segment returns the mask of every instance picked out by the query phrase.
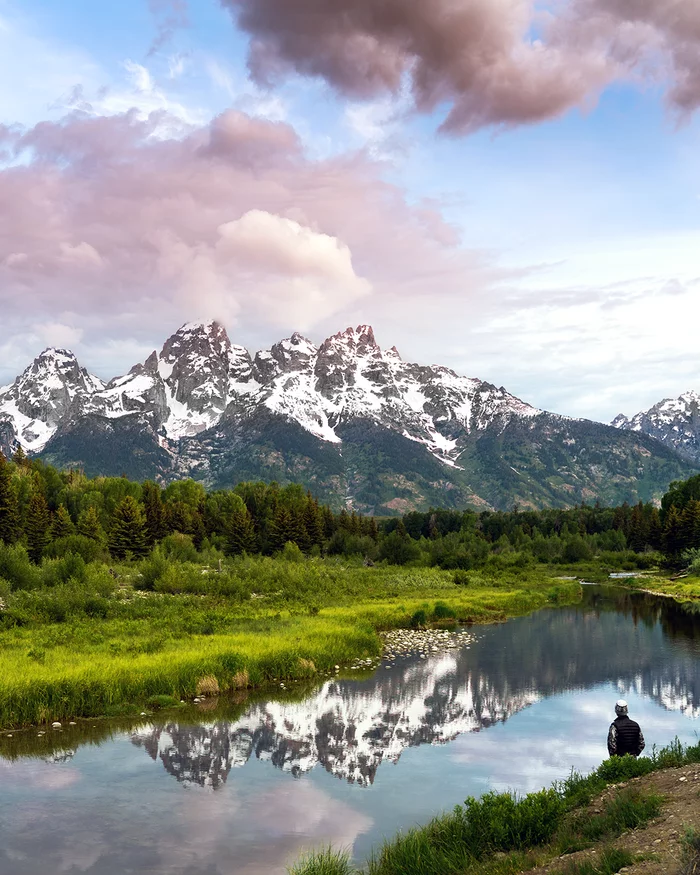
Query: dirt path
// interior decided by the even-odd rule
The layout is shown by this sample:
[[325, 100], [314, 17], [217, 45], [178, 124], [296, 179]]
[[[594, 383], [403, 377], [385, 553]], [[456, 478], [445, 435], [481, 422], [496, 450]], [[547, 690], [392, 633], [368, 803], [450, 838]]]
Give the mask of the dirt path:
[[[682, 860], [682, 838], [686, 827], [693, 827], [700, 832], [700, 763], [675, 769], [668, 769], [610, 787], [589, 806], [590, 814], [598, 813], [604, 803], [621, 788], [636, 786], [648, 791], [654, 791], [665, 797], [661, 814], [644, 828], [627, 833], [612, 842], [613, 846], [628, 850], [632, 855], [643, 855], [648, 858], [621, 870], [626, 875], [659, 875], [666, 873], [674, 875], [680, 871]], [[532, 875], [552, 875], [565, 871], [568, 861], [594, 860], [601, 850], [599, 846], [559, 858], [544, 866], [531, 870]]]

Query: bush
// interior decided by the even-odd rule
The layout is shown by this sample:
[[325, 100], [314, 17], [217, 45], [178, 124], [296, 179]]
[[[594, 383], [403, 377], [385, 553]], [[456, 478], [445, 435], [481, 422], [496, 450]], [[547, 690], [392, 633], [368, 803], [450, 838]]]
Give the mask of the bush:
[[81, 555], [68, 553], [60, 559], [49, 560], [44, 559], [41, 569], [42, 573], [42, 581], [44, 585], [50, 587], [63, 584], [70, 580], [82, 585], [87, 575], [87, 566]]
[[139, 572], [134, 581], [134, 588], [143, 591], [153, 591], [158, 580], [163, 577], [170, 567], [171, 564], [165, 554], [161, 547], [156, 547], [148, 558], [139, 565]]
[[304, 556], [300, 548], [296, 543], [290, 541], [286, 542], [282, 551], [281, 552], [281, 558], [289, 562], [300, 563], [304, 561]]
[[191, 536], [177, 532], [164, 538], [160, 543], [161, 548], [164, 554], [168, 559], [179, 562], [197, 562], [198, 555]]
[[42, 578], [40, 569], [32, 563], [25, 547], [18, 544], [10, 546], [0, 543], [0, 576], [9, 582], [13, 590], [31, 590], [41, 586]]
[[425, 610], [417, 610], [412, 616], [410, 620], [410, 624], [411, 628], [415, 628], [424, 627], [427, 623], [427, 615]]
[[457, 570], [454, 574], [453, 580], [455, 585], [462, 586], [466, 586], [470, 585], [471, 581], [470, 575], [466, 571], [462, 570]]
[[433, 613], [434, 620], [453, 619], [457, 619], [457, 613], [445, 603], [440, 601], [435, 603], [435, 607]]
[[85, 563], [88, 563], [106, 559], [105, 552], [99, 543], [91, 538], [78, 534], [72, 534], [55, 540], [51, 542], [44, 552], [44, 556], [48, 558], [61, 558], [68, 554], [72, 554], [81, 556]]

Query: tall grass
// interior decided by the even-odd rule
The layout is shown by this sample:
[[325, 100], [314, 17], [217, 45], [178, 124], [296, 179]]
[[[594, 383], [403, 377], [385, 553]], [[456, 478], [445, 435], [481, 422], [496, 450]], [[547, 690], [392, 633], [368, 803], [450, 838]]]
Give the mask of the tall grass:
[[142, 562], [116, 566], [112, 575], [104, 567], [64, 558], [41, 567], [45, 585], [33, 578], [30, 585], [6, 594], [0, 607], [0, 728], [74, 717], [121, 713], [127, 704], [135, 708], [157, 697], [193, 697], [203, 676], [213, 677], [222, 693], [242, 686], [261, 687], [271, 682], [307, 678], [382, 652], [378, 631], [407, 625], [418, 611], [430, 621], [443, 621], [448, 614], [464, 622], [491, 622], [534, 610], [556, 601], [575, 601], [581, 596], [578, 584], [554, 584], [534, 574], [494, 586], [480, 579], [468, 588], [454, 585], [451, 573], [435, 569], [368, 568], [337, 560], [307, 560], [301, 563], [260, 557], [227, 560], [212, 567], [172, 561], [159, 553]]

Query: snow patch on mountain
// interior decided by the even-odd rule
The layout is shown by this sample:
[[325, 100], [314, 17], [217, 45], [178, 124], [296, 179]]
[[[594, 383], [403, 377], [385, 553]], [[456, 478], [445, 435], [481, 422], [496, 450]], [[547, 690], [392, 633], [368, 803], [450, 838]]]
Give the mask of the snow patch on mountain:
[[690, 390], [675, 398], [663, 400], [646, 411], [641, 412], [630, 418], [620, 414], [613, 420], [612, 425], [617, 428], [646, 434], [672, 447], [683, 457], [696, 464], [700, 463], [700, 393]]
[[84, 371], [70, 351], [47, 350], [10, 386], [0, 390], [0, 420], [10, 421], [18, 442], [32, 453], [41, 450], [61, 426], [68, 425], [80, 416], [95, 415], [111, 419], [138, 416], [152, 426], [163, 446], [214, 428], [224, 416], [244, 416], [262, 408], [295, 422], [318, 439], [340, 445], [342, 425], [357, 419], [369, 420], [425, 445], [432, 454], [449, 466], [456, 466], [466, 435], [499, 423], [504, 428], [511, 416], [530, 417], [541, 412], [504, 391], [480, 380], [459, 376], [448, 368], [404, 363], [395, 347], [384, 351], [377, 343], [371, 325], [360, 325], [331, 336], [318, 347], [298, 332], [252, 357], [244, 347], [232, 345], [224, 328], [218, 322], [186, 323], [166, 341], [160, 352], [153, 352], [144, 362], [106, 384]]

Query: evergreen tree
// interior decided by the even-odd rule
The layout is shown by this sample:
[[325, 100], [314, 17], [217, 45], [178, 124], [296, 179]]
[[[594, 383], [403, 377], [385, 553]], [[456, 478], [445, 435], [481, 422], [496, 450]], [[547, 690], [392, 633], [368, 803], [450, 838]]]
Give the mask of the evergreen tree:
[[142, 495], [146, 524], [146, 543], [150, 548], [167, 534], [164, 504], [163, 505], [161, 488], [155, 483], [151, 481], [145, 481], [142, 488]]
[[664, 551], [670, 559], [677, 560], [683, 548], [681, 524], [681, 518], [675, 505], [671, 505], [666, 514], [666, 519], [664, 529]]
[[643, 503], [640, 501], [632, 510], [630, 518], [628, 540], [629, 546], [636, 552], [642, 552], [649, 543], [649, 527], [646, 517]]
[[700, 548], [700, 502], [696, 499], [691, 499], [687, 504], [681, 514], [681, 539], [683, 550]]
[[37, 483], [35, 483], [27, 508], [25, 525], [24, 527], [28, 552], [32, 561], [38, 564], [41, 560], [44, 551], [50, 540], [50, 512], [43, 493]]
[[95, 541], [102, 543], [105, 537], [96, 508], [90, 505], [80, 516], [78, 520], [77, 529], [78, 533]]
[[659, 510], [655, 507], [651, 505], [649, 513], [649, 543], [652, 548], [659, 551], [663, 549], [663, 529], [660, 518]]
[[326, 540], [330, 540], [336, 529], [336, 521], [331, 509], [326, 505], [322, 505], [321, 512], [323, 531], [323, 535]]
[[25, 452], [20, 445], [13, 455], [12, 460], [18, 467], [28, 467], [30, 464]]
[[226, 552], [230, 555], [239, 555], [243, 553], [254, 553], [256, 548], [256, 535], [252, 517], [244, 504], [243, 507], [235, 509], [231, 512], [226, 535]]
[[279, 505], [273, 518], [268, 526], [267, 535], [268, 549], [272, 552], [276, 552], [281, 551], [286, 543], [292, 539], [292, 533], [291, 520], [289, 512], [283, 505]]
[[146, 520], [142, 509], [138, 502], [131, 496], [126, 496], [117, 506], [112, 516], [108, 542], [109, 551], [114, 558], [123, 559], [130, 553], [137, 557], [145, 555], [148, 551], [146, 543]]
[[18, 539], [20, 532], [20, 521], [18, 499], [12, 481], [12, 469], [0, 450], [0, 542], [8, 544], [14, 543]]
[[317, 546], [321, 547], [323, 543], [323, 523], [319, 506], [317, 501], [309, 494], [307, 497], [307, 502], [304, 515], [304, 523], [310, 546]]
[[369, 520], [368, 530], [368, 534], [376, 543], [379, 534], [377, 525], [375, 517], [370, 517]]
[[75, 533], [75, 527], [68, 511], [65, 506], [61, 504], [55, 514], [53, 520], [51, 527], [51, 538], [54, 540], [71, 535]]

